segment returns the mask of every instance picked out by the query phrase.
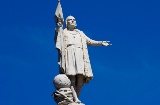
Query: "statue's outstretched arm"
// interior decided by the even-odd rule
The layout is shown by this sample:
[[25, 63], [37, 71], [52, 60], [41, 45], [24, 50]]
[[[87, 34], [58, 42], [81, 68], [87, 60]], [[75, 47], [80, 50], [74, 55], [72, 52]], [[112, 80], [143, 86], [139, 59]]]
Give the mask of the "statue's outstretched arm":
[[86, 40], [88, 45], [93, 46], [108, 46], [113, 45], [108, 43], [111, 41], [96, 41], [91, 39], [85, 35]]

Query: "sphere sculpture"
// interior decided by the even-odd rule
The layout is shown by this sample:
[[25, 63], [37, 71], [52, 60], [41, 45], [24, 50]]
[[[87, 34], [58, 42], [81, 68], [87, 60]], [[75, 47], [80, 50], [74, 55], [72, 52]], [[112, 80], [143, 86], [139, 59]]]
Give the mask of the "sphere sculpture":
[[60, 74], [56, 76], [55, 77], [53, 81], [55, 83], [53, 83], [56, 89], [65, 88], [70, 88], [71, 82], [68, 77], [64, 74]]

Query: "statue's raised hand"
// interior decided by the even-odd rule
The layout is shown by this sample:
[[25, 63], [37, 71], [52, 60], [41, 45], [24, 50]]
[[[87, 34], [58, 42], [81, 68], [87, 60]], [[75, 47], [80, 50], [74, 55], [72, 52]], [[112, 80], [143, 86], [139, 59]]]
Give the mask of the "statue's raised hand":
[[105, 46], [111, 46], [113, 44], [109, 44], [110, 41], [102, 41], [102, 45]]

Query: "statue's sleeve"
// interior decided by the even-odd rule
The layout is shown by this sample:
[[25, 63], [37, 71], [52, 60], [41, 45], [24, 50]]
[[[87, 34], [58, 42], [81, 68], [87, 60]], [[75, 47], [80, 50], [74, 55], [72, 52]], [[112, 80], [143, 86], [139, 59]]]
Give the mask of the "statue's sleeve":
[[102, 41], [96, 41], [91, 39], [84, 34], [84, 36], [88, 45], [93, 46], [102, 46]]
[[62, 42], [62, 38], [61, 40], [63, 31], [62, 27], [58, 27], [60, 28], [56, 28], [55, 31], [55, 35], [54, 39], [56, 46], [56, 47], [58, 50], [62, 50], [62, 44], [61, 46]]

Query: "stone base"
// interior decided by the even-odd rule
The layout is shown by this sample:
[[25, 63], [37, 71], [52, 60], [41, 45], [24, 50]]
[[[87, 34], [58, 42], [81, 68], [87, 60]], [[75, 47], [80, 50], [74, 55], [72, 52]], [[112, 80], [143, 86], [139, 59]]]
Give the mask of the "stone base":
[[82, 103], [69, 103], [71, 104], [67, 104], [70, 105], [86, 105]]

